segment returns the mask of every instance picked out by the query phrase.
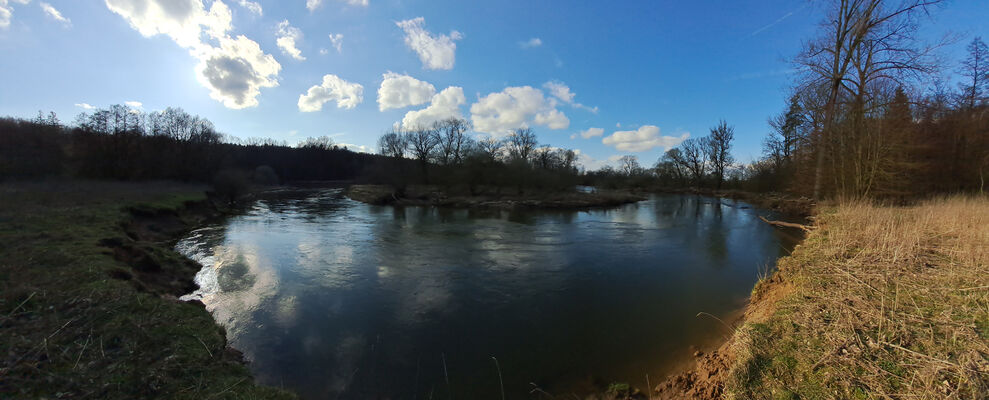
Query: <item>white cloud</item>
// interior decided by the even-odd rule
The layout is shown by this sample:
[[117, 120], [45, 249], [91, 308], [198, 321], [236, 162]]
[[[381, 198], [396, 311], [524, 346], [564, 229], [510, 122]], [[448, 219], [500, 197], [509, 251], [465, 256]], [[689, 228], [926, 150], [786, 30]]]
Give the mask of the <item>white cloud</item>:
[[419, 80], [407, 75], [403, 75], [395, 73], [389, 71], [383, 75], [383, 80], [378, 91], [378, 102], [380, 111], [396, 108], [402, 108], [415, 105], [419, 105], [430, 101], [436, 91], [435, 87], [430, 83]]
[[77, 107], [84, 108], [82, 109], [88, 110], [95, 109], [95, 106], [91, 105], [87, 103], [75, 103], [77, 104], [73, 104]]
[[338, 33], [334, 34], [328, 34], [332, 46], [336, 49], [338, 53], [342, 53], [343, 34]]
[[66, 26], [71, 26], [71, 20], [65, 17], [55, 8], [48, 3], [44, 2], [39, 3], [39, 4], [44, 13], [49, 17], [61, 23]]
[[323, 48], [320, 48], [318, 51], [320, 55], [327, 55], [329, 53], [327, 49]]
[[298, 103], [299, 110], [305, 112], [311, 112], [320, 111], [325, 103], [331, 101], [335, 101], [338, 108], [352, 109], [363, 101], [363, 86], [359, 84], [346, 81], [335, 75], [328, 74], [324, 76], [321, 84], [313, 86], [308, 89], [307, 93], [300, 95]]
[[297, 28], [291, 26], [287, 20], [284, 20], [278, 24], [278, 30], [276, 34], [276, 45], [286, 54], [297, 60], [302, 61], [306, 59], [296, 45], [296, 42], [301, 40], [303, 36], [302, 32]]
[[690, 136], [690, 133], [685, 133], [678, 137], [666, 136], [661, 136], [659, 127], [652, 125], [645, 125], [633, 131], [617, 131], [602, 140], [603, 144], [613, 147], [620, 151], [635, 152], [644, 152], [658, 147], [662, 147], [667, 150], [677, 145]]
[[0, 0], [0, 28], [6, 28], [10, 25], [13, 15], [13, 9], [10, 3], [25, 4], [29, 3], [30, 0]]
[[543, 86], [549, 93], [553, 97], [565, 103], [577, 108], [583, 109], [596, 114], [598, 111], [598, 107], [589, 107], [574, 101], [575, 95], [566, 84], [558, 81], [551, 81], [545, 83]]
[[261, 88], [278, 86], [277, 76], [281, 68], [280, 64], [270, 55], [263, 52], [257, 43], [242, 35], [235, 38], [226, 37], [220, 40], [220, 47], [210, 49], [200, 60], [197, 76], [201, 84], [210, 89], [210, 97], [221, 102], [228, 108], [238, 109], [257, 106]]
[[261, 5], [257, 2], [245, 0], [238, 0], [238, 4], [253, 13], [259, 16], [263, 16], [263, 10]]
[[429, 126], [435, 122], [449, 118], [461, 118], [460, 106], [466, 104], [466, 98], [462, 88], [453, 86], [445, 89], [439, 93], [433, 96], [429, 106], [424, 109], [409, 111], [404, 117], [402, 121], [402, 126], [409, 128], [420, 126]]
[[[324, 0], [306, 0], [306, 6], [311, 13], [321, 6]], [[354, 6], [361, 6], [365, 7], [369, 5], [369, 0], [342, 0], [349, 5]]]
[[531, 39], [519, 43], [519, 46], [524, 49], [532, 48], [541, 46], [542, 42], [540, 38], [531, 38]]
[[[207, 13], [202, 0], [104, 0], [107, 7], [127, 20], [132, 27], [146, 37], [163, 34], [169, 37], [182, 47], [189, 50], [191, 55], [199, 60], [196, 70], [198, 81], [209, 90], [211, 98], [221, 102], [228, 108], [239, 109], [257, 105], [261, 88], [277, 86], [281, 66], [272, 56], [263, 52], [257, 43], [242, 35], [231, 37], [228, 32], [232, 29], [232, 15], [230, 9], [221, 1], [214, 1]], [[204, 40], [203, 33], [210, 39]]]
[[594, 170], [598, 170], [609, 165], [619, 158], [621, 156], [614, 155], [605, 160], [599, 160], [583, 152], [579, 149], [574, 150], [576, 157], [576, 163], [584, 167], [584, 169], [589, 171]]
[[601, 128], [595, 128], [593, 127], [586, 130], [580, 132], [574, 136], [580, 135], [579, 136], [585, 139], [589, 139], [589, 138], [602, 136], [605, 130]]
[[554, 130], [569, 128], [569, 119], [561, 112], [555, 108], [557, 102], [553, 99], [547, 99], [541, 90], [526, 86], [521, 87], [509, 87], [500, 92], [492, 93], [480, 98], [471, 107], [472, 120], [477, 131], [494, 135], [504, 135], [517, 128], [535, 125], [542, 125]]
[[143, 107], [143, 103], [138, 101], [127, 101], [123, 103], [129, 107], [136, 108], [141, 108]]
[[405, 33], [405, 42], [407, 46], [418, 54], [424, 68], [434, 70], [449, 70], [453, 68], [455, 62], [456, 40], [462, 39], [463, 35], [459, 32], [454, 30], [448, 35], [441, 34], [436, 37], [424, 29], [424, 17], [396, 22], [397, 26], [403, 29]]

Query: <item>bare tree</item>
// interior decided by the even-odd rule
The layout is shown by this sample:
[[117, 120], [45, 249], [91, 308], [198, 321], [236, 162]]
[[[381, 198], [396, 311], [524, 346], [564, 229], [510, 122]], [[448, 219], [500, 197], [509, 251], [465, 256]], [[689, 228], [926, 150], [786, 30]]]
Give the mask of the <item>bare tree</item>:
[[322, 136], [318, 137], [309, 137], [302, 141], [297, 144], [296, 148], [312, 149], [329, 150], [335, 147], [333, 140], [328, 136]]
[[959, 72], [968, 80], [959, 84], [962, 92], [962, 101], [968, 108], [973, 108], [985, 101], [986, 95], [986, 87], [989, 86], [989, 49], [986, 44], [980, 37], [975, 37], [967, 47], [968, 56], [962, 63], [963, 68]]
[[465, 134], [471, 127], [471, 123], [465, 119], [449, 118], [435, 123], [433, 129], [438, 132], [439, 138], [439, 152], [438, 156], [440, 163], [444, 165], [453, 164], [459, 164], [463, 161], [466, 151], [469, 146], [471, 139]]
[[707, 170], [707, 153], [706, 151], [708, 138], [693, 138], [683, 141], [680, 146], [683, 159], [695, 185], [699, 186]]
[[494, 162], [499, 160], [503, 155], [505, 147], [505, 142], [494, 137], [490, 137], [476, 142], [476, 151], [488, 162]]
[[382, 135], [379, 139], [379, 149], [381, 154], [386, 156], [398, 158], [403, 158], [407, 149], [406, 136], [398, 132], [393, 131]]
[[622, 173], [626, 176], [633, 176], [638, 174], [641, 170], [637, 157], [633, 155], [623, 155], [619, 160], [619, 168]]
[[532, 128], [517, 128], [509, 137], [506, 144], [508, 149], [509, 154], [512, 160], [517, 161], [528, 162], [538, 142]]
[[731, 148], [731, 143], [734, 138], [734, 127], [730, 126], [722, 119], [718, 125], [711, 129], [711, 133], [706, 143], [707, 157], [711, 164], [712, 172], [716, 180], [716, 189], [719, 191], [724, 180], [725, 172], [733, 163], [734, 159], [730, 152]]
[[433, 155], [434, 151], [439, 143], [439, 138], [437, 132], [433, 129], [421, 127], [416, 127], [404, 134], [406, 143], [408, 144], [410, 153], [419, 163], [423, 174], [428, 182], [428, 164], [430, 159]]
[[[822, 32], [819, 38], [808, 43], [796, 62], [803, 66], [807, 75], [806, 86], [823, 88], [826, 98], [822, 109], [823, 120], [815, 142], [816, 154], [813, 194], [816, 199], [822, 195], [823, 171], [828, 154], [827, 147], [836, 133], [840, 102], [844, 94], [863, 91], [873, 79], [888, 78], [896, 79], [899, 75], [924, 69], [922, 59], [929, 53], [924, 49], [918, 49], [913, 42], [917, 27], [916, 16], [942, 0], [831, 0], [827, 17], [822, 25]], [[854, 66], [858, 74], [849, 74]]]

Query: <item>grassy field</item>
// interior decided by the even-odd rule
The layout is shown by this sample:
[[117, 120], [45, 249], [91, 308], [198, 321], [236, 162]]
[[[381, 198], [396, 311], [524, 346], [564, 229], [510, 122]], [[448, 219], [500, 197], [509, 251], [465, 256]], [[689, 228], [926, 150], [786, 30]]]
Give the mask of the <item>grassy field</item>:
[[[103, 399], [164, 398], [212, 399], [291, 398], [286, 392], [254, 385], [249, 373], [236, 352], [228, 350], [223, 332], [202, 307], [174, 300], [189, 286], [197, 267], [174, 252], [169, 236], [200, 223], [203, 214], [189, 211], [193, 204], [202, 204], [204, 187], [166, 183], [57, 182], [24, 184], [0, 184], [0, 349], [0, 398], [99, 398]], [[132, 224], [136, 216], [145, 216], [150, 224]]]
[[985, 198], [956, 197], [925, 202], [911, 207], [881, 207], [857, 202], [819, 210], [815, 229], [791, 256], [780, 260], [777, 274], [756, 286], [745, 323], [726, 346], [733, 357], [723, 386], [726, 399], [816, 399], [831, 398], [854, 399], [989, 399], [989, 201]]

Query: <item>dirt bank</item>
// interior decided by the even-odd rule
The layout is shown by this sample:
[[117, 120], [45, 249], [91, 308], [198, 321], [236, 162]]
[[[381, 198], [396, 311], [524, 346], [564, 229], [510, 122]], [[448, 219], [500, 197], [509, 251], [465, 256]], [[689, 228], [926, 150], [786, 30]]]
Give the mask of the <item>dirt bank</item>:
[[434, 186], [411, 186], [401, 191], [386, 185], [351, 185], [347, 191], [347, 196], [352, 199], [370, 204], [408, 206], [438, 206], [460, 208], [485, 208], [504, 209], [527, 208], [562, 209], [585, 209], [616, 206], [640, 201], [646, 199], [643, 195], [620, 191], [603, 191], [590, 193], [576, 192], [527, 192], [520, 194], [516, 190], [491, 188], [473, 195], [456, 191], [450, 191]]
[[777, 273], [756, 285], [743, 321], [731, 337], [716, 353], [700, 358], [694, 366], [667, 379], [655, 389], [653, 398], [667, 399], [828, 398], [900, 398], [904, 397], [977, 399], [989, 397], [989, 215], [989, 199], [957, 197], [930, 201], [908, 207], [882, 207], [859, 203], [826, 208], [817, 215], [815, 228], [790, 256], [779, 260]]
[[172, 250], [176, 238], [218, 214], [203, 195], [204, 187], [170, 183], [60, 182], [0, 184], [0, 243], [0, 331], [0, 398], [21, 398], [294, 398], [283, 391], [255, 385], [238, 352], [228, 347], [224, 332], [201, 305], [176, 301], [176, 297], [194, 289], [193, 277], [200, 267]]

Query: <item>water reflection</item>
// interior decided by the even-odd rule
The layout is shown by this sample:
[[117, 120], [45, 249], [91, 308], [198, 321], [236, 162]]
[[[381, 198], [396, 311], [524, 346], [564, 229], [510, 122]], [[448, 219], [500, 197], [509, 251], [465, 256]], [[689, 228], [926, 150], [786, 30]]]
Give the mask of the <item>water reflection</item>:
[[206, 266], [196, 277], [202, 288], [196, 293], [226, 328], [233, 345], [244, 351], [261, 382], [291, 388], [307, 398], [440, 398], [452, 394], [474, 398], [501, 398], [491, 356], [498, 358], [510, 398], [525, 398], [534, 382], [549, 391], [577, 392], [587, 380], [639, 382], [646, 374], [661, 376], [672, 362], [686, 356], [687, 348], [723, 334], [716, 322], [694, 318], [701, 311], [722, 316], [738, 308], [756, 280], [761, 266], [772, 263], [788, 246], [744, 204], [697, 196], [656, 196], [647, 201], [614, 209], [582, 212], [475, 210], [371, 206], [345, 199], [339, 189], [287, 193], [258, 201], [248, 214], [231, 219], [223, 226], [196, 230], [177, 247]]

